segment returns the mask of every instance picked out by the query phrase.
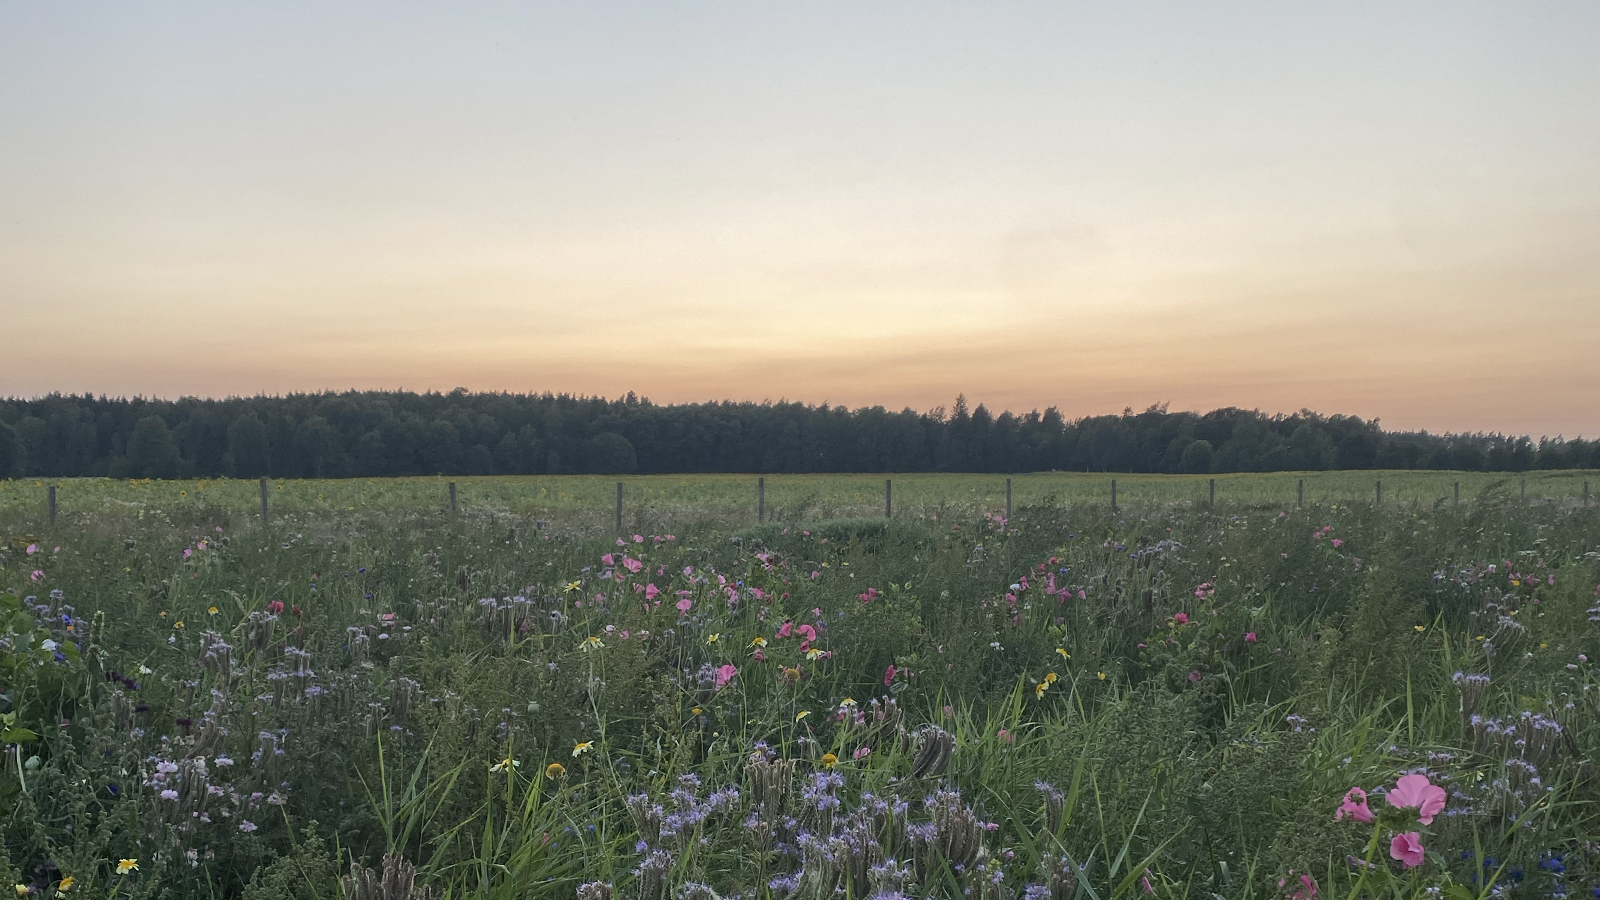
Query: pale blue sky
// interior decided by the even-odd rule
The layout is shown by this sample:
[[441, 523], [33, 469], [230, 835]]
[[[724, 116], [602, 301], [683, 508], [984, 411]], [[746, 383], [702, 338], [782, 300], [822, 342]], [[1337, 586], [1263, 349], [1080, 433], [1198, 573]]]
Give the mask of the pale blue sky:
[[0, 394], [61, 390], [170, 395], [380, 386], [645, 393], [659, 401], [732, 397], [933, 406], [961, 392], [995, 406], [1098, 413], [1165, 400], [1185, 409], [1226, 405], [1379, 415], [1388, 426], [1600, 434], [1600, 4], [1050, 4], [0, 3]]

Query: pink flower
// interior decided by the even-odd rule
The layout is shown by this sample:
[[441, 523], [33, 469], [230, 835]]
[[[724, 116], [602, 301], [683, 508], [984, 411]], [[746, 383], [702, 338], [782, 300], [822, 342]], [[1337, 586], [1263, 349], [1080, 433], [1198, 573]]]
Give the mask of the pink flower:
[[1420, 842], [1420, 833], [1412, 831], [1395, 835], [1391, 842], [1390, 849], [1390, 856], [1394, 859], [1403, 863], [1406, 869], [1413, 868], [1421, 864], [1425, 860], [1424, 850]]
[[283, 602], [279, 600], [272, 600], [267, 605], [268, 612], [275, 615], [281, 613], [284, 608]]
[[812, 625], [806, 624], [800, 624], [795, 630], [803, 639], [805, 643], [811, 643], [816, 641], [817, 637], [816, 629]]
[[883, 679], [885, 686], [891, 685], [897, 672], [896, 667], [892, 664], [890, 664], [885, 671], [884, 678]]
[[624, 557], [621, 564], [632, 573], [637, 573], [642, 569], [643, 565], [640, 561], [629, 557]]
[[785, 620], [775, 635], [775, 639], [782, 639], [790, 636], [793, 629], [793, 624], [792, 620]]
[[1179, 625], [1185, 625], [1189, 623], [1189, 618], [1186, 613], [1180, 612], [1173, 617], [1175, 622]]
[[1203, 678], [1202, 674], [1197, 670], [1191, 670], [1188, 674], [1188, 680], [1192, 683], [1197, 683]]
[[676, 604], [676, 608], [681, 612], [679, 613], [687, 614], [692, 607], [693, 603], [691, 599], [687, 597], [682, 597]]
[[644, 539], [642, 535], [634, 534], [632, 537], [633, 542], [637, 544], [643, 543]]
[[1000, 729], [997, 734], [997, 736], [1002, 743], [1010, 744], [1014, 742], [1014, 736], [1010, 734], [1007, 729]]
[[190, 559], [193, 555], [193, 548], [186, 548], [183, 552], [183, 559]]
[[644, 591], [647, 600], [654, 600], [656, 596], [660, 593], [659, 589], [655, 584], [651, 583], [645, 586]]
[[870, 747], [863, 746], [854, 751], [852, 758], [855, 760], [860, 760], [868, 756], [871, 752]]
[[1342, 547], [1344, 540], [1336, 538], [1331, 541], [1333, 547], [1336, 548]]
[[26, 555], [32, 555], [38, 552], [38, 548], [36, 543], [29, 543], [26, 548]]
[[1443, 810], [1446, 804], [1446, 793], [1443, 788], [1432, 784], [1424, 774], [1410, 774], [1400, 778], [1395, 788], [1387, 793], [1386, 798], [1389, 804], [1397, 808], [1417, 808], [1420, 824], [1430, 825], [1438, 813]]
[[1253, 644], [1257, 642], [1257, 636], [1255, 632], [1247, 632], [1244, 636], [1244, 641], [1247, 643]]
[[36, 569], [30, 573], [30, 579], [35, 582], [42, 581], [46, 577], [44, 571]]
[[614, 559], [615, 560], [614, 554], [609, 553], [602, 555], [601, 560], [604, 565], [608, 567], [615, 565]]
[[1373, 823], [1374, 817], [1367, 804], [1367, 793], [1359, 787], [1352, 787], [1346, 794], [1342, 803], [1336, 812], [1335, 820], [1340, 821], [1348, 815], [1356, 821], [1363, 823]]
[[738, 672], [737, 668], [731, 664], [724, 664], [716, 670], [715, 681], [715, 687], [718, 691], [723, 688], [734, 679]]

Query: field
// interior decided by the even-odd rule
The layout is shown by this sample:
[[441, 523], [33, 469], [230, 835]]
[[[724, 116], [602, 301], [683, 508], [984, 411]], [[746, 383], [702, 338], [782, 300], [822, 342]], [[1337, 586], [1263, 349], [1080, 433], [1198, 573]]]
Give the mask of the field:
[[[1, 873], [22, 896], [410, 900], [437, 898], [1026, 898], [1600, 897], [1600, 503], [1585, 503], [1585, 473], [1484, 474], [1396, 472], [1218, 475], [1213, 507], [1206, 477], [1039, 474], [1013, 476], [1013, 516], [1005, 518], [1005, 476], [773, 476], [766, 480], [767, 522], [756, 523], [754, 476], [625, 477], [625, 531], [614, 532], [616, 477], [458, 478], [458, 513], [447, 514], [446, 479], [272, 482], [269, 519], [260, 522], [255, 481], [56, 481], [59, 517], [47, 522], [42, 481], [0, 482]], [[883, 477], [893, 479], [895, 518], [883, 519]]]
[[[662, 475], [654, 476], [532, 476], [271, 481], [270, 509], [287, 513], [444, 510], [448, 505], [448, 483], [455, 480], [461, 508], [534, 517], [569, 525], [614, 525], [617, 482], [624, 482], [625, 524], [634, 528], [695, 522], [754, 523], [757, 510], [757, 477], [741, 475]], [[1294, 504], [1303, 482], [1305, 503], [1324, 504], [1375, 500], [1380, 481], [1386, 503], [1428, 506], [1454, 504], [1457, 484], [1466, 503], [1484, 495], [1559, 503], [1582, 502], [1591, 483], [1600, 495], [1600, 472], [1577, 470], [1536, 471], [1523, 474], [1390, 470], [1186, 476], [1122, 474], [1038, 473], [1012, 476], [1014, 506], [1109, 504], [1112, 479], [1116, 479], [1119, 505], [1161, 504], [1193, 507], [1209, 502], [1209, 480], [1215, 480], [1218, 505]], [[1005, 511], [1005, 476], [920, 474], [766, 476], [765, 491], [768, 517], [778, 521], [882, 515], [886, 480], [892, 480], [894, 509], [913, 517]], [[45, 485], [57, 484], [61, 515], [87, 522], [122, 519], [147, 508], [167, 516], [203, 518], [253, 516], [260, 509], [257, 481], [220, 479], [181, 481], [66, 479], [49, 482], [31, 479], [0, 482], [0, 525], [36, 521], [45, 511]]]

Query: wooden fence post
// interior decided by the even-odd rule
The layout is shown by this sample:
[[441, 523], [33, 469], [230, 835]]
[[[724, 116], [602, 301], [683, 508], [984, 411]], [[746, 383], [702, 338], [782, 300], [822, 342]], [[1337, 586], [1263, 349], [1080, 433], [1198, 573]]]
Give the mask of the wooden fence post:
[[1111, 489], [1111, 509], [1114, 514], [1118, 511], [1117, 494], [1117, 484], [1116, 479], [1112, 479], [1110, 487]]
[[1013, 500], [1012, 479], [1008, 478], [1006, 481], [1006, 516], [1008, 524], [1013, 514]]
[[1454, 498], [1453, 503], [1455, 508], [1459, 509], [1460, 497], [1460, 482], [1457, 480], [1454, 484]]
[[1588, 480], [1586, 479], [1583, 484], [1583, 504], [1586, 508], [1589, 504], [1590, 493]]
[[616, 531], [619, 535], [623, 530], [623, 482], [620, 481], [616, 483]]
[[1526, 501], [1526, 478], [1522, 478], [1520, 481], [1520, 493], [1519, 500]]
[[453, 481], [448, 483], [449, 501], [449, 510], [452, 516], [456, 514], [458, 509], [457, 500], [457, 483]]
[[1209, 478], [1209, 492], [1208, 505], [1214, 508], [1215, 504], [1215, 478]]
[[263, 476], [259, 480], [260, 506], [260, 514], [262, 522], [265, 523], [268, 518], [268, 478]]
[[764, 477], [758, 478], [758, 523], [764, 522], [765, 504]]
[[1303, 507], [1304, 491], [1304, 478], [1298, 480], [1297, 487], [1297, 508]]
[[1382, 506], [1382, 489], [1381, 480], [1376, 481], [1376, 506]]
[[55, 524], [57, 516], [57, 488], [53, 485], [49, 485], [47, 491], [47, 503], [49, 524], [53, 526]]
[[885, 479], [885, 518], [892, 518], [892, 483], [890, 479]]

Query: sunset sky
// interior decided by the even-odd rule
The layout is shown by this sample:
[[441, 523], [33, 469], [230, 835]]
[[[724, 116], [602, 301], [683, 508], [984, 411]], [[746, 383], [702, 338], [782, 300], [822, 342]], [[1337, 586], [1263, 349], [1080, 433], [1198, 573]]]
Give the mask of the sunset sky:
[[0, 2], [0, 393], [229, 394], [365, 387], [639, 393], [661, 402], [731, 398], [933, 407], [963, 393], [998, 410], [1057, 406], [1073, 417], [1169, 402], [1174, 410], [1231, 406], [1379, 416], [1386, 427], [1600, 436], [1600, 3], [651, 3]]

